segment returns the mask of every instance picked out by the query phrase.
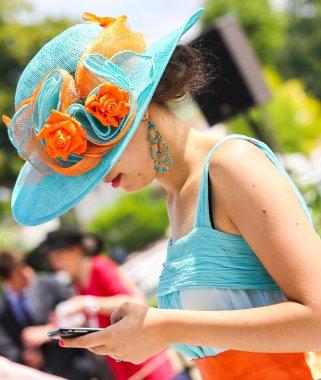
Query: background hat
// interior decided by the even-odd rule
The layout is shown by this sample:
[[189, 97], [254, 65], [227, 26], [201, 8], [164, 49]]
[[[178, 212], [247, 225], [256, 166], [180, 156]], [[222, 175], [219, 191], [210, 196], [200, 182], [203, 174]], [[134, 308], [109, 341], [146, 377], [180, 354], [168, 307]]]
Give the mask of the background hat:
[[102, 239], [98, 235], [90, 233], [86, 233], [77, 228], [73, 227], [64, 227], [54, 231], [48, 233], [46, 238], [43, 243], [43, 252], [49, 253], [51, 250], [62, 249], [68, 248], [76, 245], [80, 245], [84, 250], [86, 255], [94, 256], [102, 252], [103, 244]]
[[103, 241], [98, 235], [84, 232], [75, 227], [63, 227], [59, 229], [48, 233], [44, 241], [27, 254], [26, 259], [26, 263], [38, 271], [52, 271], [52, 268], [48, 259], [48, 254], [53, 250], [66, 249], [78, 245], [83, 249], [86, 256], [95, 256], [101, 253], [103, 249]]
[[[22, 225], [37, 225], [48, 221], [64, 213], [78, 203], [101, 182], [115, 164], [127, 146], [136, 130], [149, 104], [171, 56], [181, 37], [201, 16], [203, 8], [193, 14], [187, 22], [146, 49], [140, 33], [132, 33], [124, 24], [126, 17], [97, 19], [92, 15], [87, 19], [99, 22], [101, 26], [86, 24], [77, 25], [68, 29], [44, 46], [25, 69], [19, 81], [15, 100], [16, 112], [12, 120], [6, 118], [10, 140], [26, 162], [21, 170], [15, 185], [12, 198], [12, 209], [15, 220]], [[118, 127], [110, 125], [103, 125], [97, 115], [90, 113], [86, 107], [87, 101], [98, 96], [107, 82], [112, 91], [118, 90], [124, 98], [121, 104], [126, 104], [127, 113], [117, 120]], [[72, 120], [71, 131], [81, 130], [73, 152], [65, 157], [49, 157], [49, 144], [45, 137], [45, 126], [50, 122], [54, 123], [67, 115], [68, 123]], [[109, 41], [109, 55], [105, 45]], [[82, 133], [86, 130], [86, 139]]]

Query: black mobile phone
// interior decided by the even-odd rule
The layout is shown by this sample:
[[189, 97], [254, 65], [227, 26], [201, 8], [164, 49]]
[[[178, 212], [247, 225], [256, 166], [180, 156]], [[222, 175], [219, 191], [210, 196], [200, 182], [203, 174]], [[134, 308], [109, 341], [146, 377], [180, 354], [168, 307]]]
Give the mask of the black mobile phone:
[[75, 328], [69, 327], [59, 327], [59, 328], [52, 330], [48, 331], [47, 334], [50, 338], [59, 340], [67, 338], [76, 337], [77, 337], [99, 331], [104, 330], [103, 328], [83, 328], [73, 327]]

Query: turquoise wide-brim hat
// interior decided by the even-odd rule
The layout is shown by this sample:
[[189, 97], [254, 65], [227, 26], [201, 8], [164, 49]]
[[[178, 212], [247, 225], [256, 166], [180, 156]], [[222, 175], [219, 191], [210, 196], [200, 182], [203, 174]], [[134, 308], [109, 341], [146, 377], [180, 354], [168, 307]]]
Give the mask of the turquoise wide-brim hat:
[[[5, 117], [10, 139], [20, 155], [26, 161], [19, 174], [12, 194], [12, 211], [15, 219], [20, 225], [32, 226], [41, 224], [61, 215], [76, 205], [103, 180], [115, 164], [128, 145], [143, 117], [172, 54], [181, 37], [190, 29], [203, 13], [203, 9], [199, 9], [181, 26], [168, 34], [141, 52], [136, 52], [126, 48], [107, 58], [104, 54], [88, 52], [88, 47], [96, 41], [104, 27], [92, 24], [79, 24], [68, 29], [49, 42], [42, 48], [25, 69], [20, 78], [17, 88], [15, 102], [16, 112], [12, 119]], [[55, 122], [56, 118], [65, 116], [74, 120], [73, 131], [78, 128], [85, 130], [87, 142], [76, 140], [77, 146], [67, 157], [48, 157], [49, 141], [46, 137], [45, 129], [50, 121]], [[125, 93], [122, 104], [127, 103], [127, 113], [117, 120], [120, 126], [103, 125], [100, 120], [86, 108], [85, 100], [97, 96], [105, 82]], [[87, 77], [91, 78], [92, 88], [78, 90], [77, 79], [87, 84]], [[84, 80], [77, 66], [81, 60], [86, 75]], [[105, 30], [112, 19], [107, 19]], [[80, 174], [77, 168], [81, 167]]]

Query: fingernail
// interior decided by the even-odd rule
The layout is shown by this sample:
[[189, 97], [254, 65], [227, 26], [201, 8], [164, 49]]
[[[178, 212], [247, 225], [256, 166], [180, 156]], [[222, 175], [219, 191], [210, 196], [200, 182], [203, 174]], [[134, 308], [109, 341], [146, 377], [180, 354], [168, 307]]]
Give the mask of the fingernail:
[[59, 346], [64, 347], [65, 345], [64, 341], [62, 340], [59, 341]]

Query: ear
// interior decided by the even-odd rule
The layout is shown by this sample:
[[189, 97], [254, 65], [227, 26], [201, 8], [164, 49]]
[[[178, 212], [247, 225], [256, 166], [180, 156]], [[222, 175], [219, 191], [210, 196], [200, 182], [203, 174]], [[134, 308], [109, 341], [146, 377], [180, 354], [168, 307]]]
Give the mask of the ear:
[[142, 119], [142, 120], [146, 120], [150, 121], [149, 112], [149, 110], [147, 109]]

